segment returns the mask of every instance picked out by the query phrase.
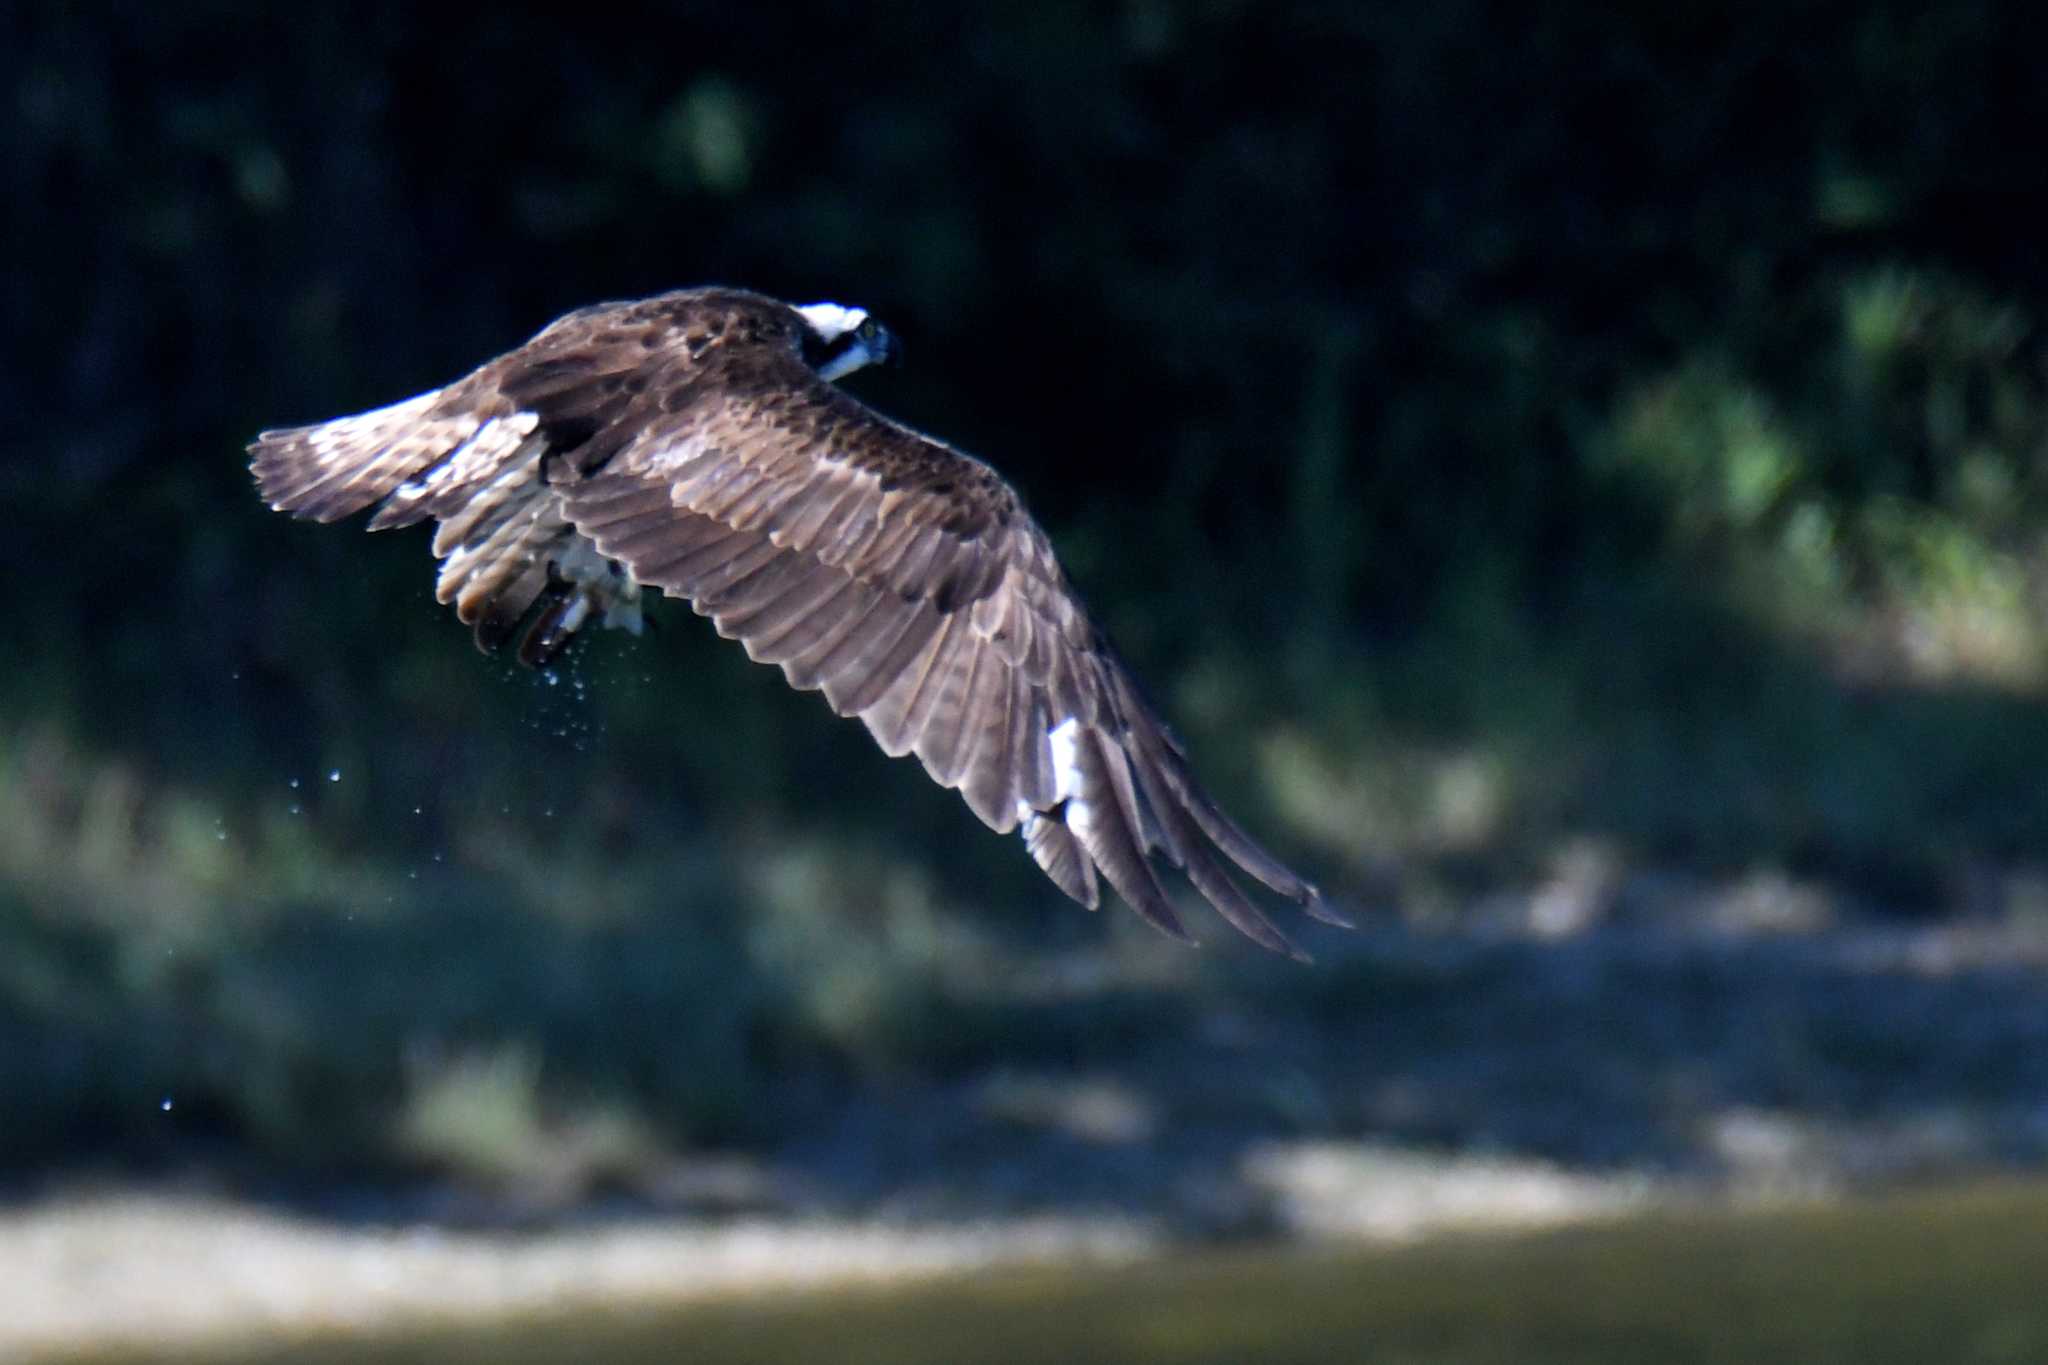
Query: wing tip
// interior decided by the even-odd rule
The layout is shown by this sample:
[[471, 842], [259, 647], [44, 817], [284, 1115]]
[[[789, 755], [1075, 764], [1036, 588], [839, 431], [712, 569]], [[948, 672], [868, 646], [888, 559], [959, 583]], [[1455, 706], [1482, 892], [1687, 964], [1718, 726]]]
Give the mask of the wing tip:
[[1356, 931], [1359, 925], [1352, 916], [1335, 907], [1319, 888], [1310, 883], [1301, 899], [1302, 910], [1310, 918], [1320, 923], [1350, 931]]

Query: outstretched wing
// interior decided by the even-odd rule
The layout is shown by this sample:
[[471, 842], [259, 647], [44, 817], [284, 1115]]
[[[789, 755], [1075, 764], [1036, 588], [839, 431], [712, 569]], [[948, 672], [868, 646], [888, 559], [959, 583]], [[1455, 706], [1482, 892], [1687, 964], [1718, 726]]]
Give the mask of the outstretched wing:
[[568, 519], [639, 580], [684, 598], [758, 661], [779, 665], [793, 687], [821, 690], [836, 713], [860, 718], [889, 755], [916, 754], [935, 781], [959, 791], [980, 819], [1001, 833], [1020, 828], [1034, 859], [1069, 896], [1092, 908], [1099, 902], [1098, 873], [1141, 914], [1175, 936], [1186, 936], [1147, 855], [1163, 855], [1230, 923], [1272, 950], [1300, 954], [1233, 881], [1224, 859], [1324, 920], [1344, 922], [1324, 907], [1317, 889], [1272, 857], [1223, 814], [1194, 780], [1184, 753], [1090, 618], [1015, 492], [985, 464], [887, 419], [817, 377], [794, 353], [750, 357], [750, 371], [672, 421], [650, 413], [648, 426], [562, 494]]

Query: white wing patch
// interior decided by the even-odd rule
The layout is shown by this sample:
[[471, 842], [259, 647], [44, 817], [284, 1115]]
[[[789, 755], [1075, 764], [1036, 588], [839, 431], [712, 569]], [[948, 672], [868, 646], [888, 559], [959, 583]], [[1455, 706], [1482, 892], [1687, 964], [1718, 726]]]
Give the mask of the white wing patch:
[[[1053, 747], [1053, 804], [1067, 801], [1067, 825], [1075, 825], [1075, 806], [1085, 806], [1085, 800], [1081, 800], [1081, 767], [1075, 748], [1081, 734], [1080, 716], [1068, 716], [1044, 735]], [[1028, 801], [1018, 797], [1018, 822], [1027, 844], [1032, 838], [1032, 826], [1045, 818]]]
[[[1053, 747], [1053, 804], [1067, 801], [1067, 824], [1075, 826], [1075, 808], [1087, 809], [1087, 800], [1081, 796], [1081, 717], [1068, 716], [1044, 735]], [[1018, 801], [1018, 821], [1027, 825], [1038, 818], [1038, 813], [1026, 799]]]
[[[1078, 717], [1070, 717], [1048, 731], [1054, 770], [1054, 803], [1065, 802], [1064, 823], [1078, 834], [1087, 828], [1091, 815], [1089, 803], [1082, 795], [1082, 778], [1078, 755], [1080, 724]], [[1034, 839], [1034, 826], [1044, 817], [1028, 803], [1020, 799], [1015, 809], [1027, 844]]]
[[1054, 766], [1055, 786], [1055, 800], [1072, 800], [1080, 795], [1082, 779], [1078, 755], [1079, 717], [1069, 717], [1048, 732]]
[[1077, 722], [1070, 719], [1054, 732], [1053, 737], [1057, 790], [1065, 801], [1065, 823], [1085, 844], [1094, 829], [1095, 813], [1093, 804], [1083, 793], [1077, 755]]
[[1020, 799], [1017, 809], [1021, 833], [1031, 857], [1065, 893], [1091, 910], [1100, 903], [1095, 865], [1081, 843], [1091, 830], [1096, 812], [1092, 803], [1084, 797], [1081, 745], [1089, 741], [1078, 717], [1069, 717], [1046, 733], [1053, 764], [1055, 813], [1040, 812]]

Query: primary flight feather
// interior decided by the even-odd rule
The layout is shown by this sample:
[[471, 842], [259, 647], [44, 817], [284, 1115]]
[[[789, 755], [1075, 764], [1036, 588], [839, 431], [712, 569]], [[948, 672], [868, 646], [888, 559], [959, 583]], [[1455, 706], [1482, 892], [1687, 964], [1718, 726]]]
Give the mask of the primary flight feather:
[[1315, 887], [1274, 858], [1222, 813], [1196, 782], [1178, 741], [1154, 712], [1068, 582], [1046, 538], [1009, 485], [984, 463], [873, 411], [831, 381], [893, 354], [894, 340], [862, 310], [824, 304], [796, 307], [747, 291], [711, 287], [580, 309], [454, 383], [373, 412], [260, 435], [250, 449], [256, 483], [272, 508], [326, 523], [376, 506], [371, 530], [436, 520], [437, 597], [453, 604], [487, 650], [513, 640], [522, 663], [543, 664], [593, 619], [638, 632], [644, 584], [678, 597], [799, 689], [821, 690], [836, 713], [859, 717], [890, 756], [912, 753], [998, 833], [1020, 829], [1033, 859], [1068, 896], [1094, 909], [1101, 878], [1157, 927], [1186, 938], [1151, 858], [1174, 865], [1228, 922], [1271, 950], [1302, 954], [1237, 885], [1225, 860], [1319, 919], [1342, 924]]

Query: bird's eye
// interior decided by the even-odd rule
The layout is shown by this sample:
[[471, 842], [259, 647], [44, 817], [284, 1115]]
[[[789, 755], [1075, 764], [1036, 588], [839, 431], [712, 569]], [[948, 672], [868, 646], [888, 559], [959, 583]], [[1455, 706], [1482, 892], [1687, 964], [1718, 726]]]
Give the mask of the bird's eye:
[[861, 322], [856, 330], [856, 335], [860, 342], [867, 345], [874, 345], [880, 331], [879, 326], [873, 319], [869, 318]]

